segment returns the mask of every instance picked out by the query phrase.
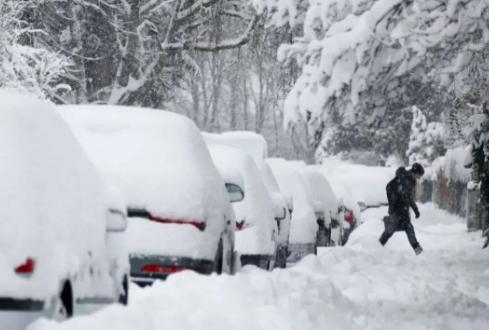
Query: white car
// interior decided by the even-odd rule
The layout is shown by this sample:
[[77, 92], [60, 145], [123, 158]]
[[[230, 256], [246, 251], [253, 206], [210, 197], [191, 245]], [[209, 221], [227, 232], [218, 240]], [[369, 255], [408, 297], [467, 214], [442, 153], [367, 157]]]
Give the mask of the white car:
[[277, 245], [278, 243], [275, 265], [276, 267], [285, 268], [287, 264], [287, 259], [289, 255], [289, 242], [291, 223], [293, 208], [293, 199], [291, 195], [287, 195], [282, 192], [269, 164], [263, 161], [258, 167], [263, 180], [271, 198], [274, 211], [275, 220], [277, 224], [278, 234]]
[[224, 183], [213, 163], [199, 130], [189, 118], [168, 111], [118, 106], [88, 106], [59, 106], [59, 111], [72, 128], [90, 157], [109, 182], [121, 191], [128, 206], [128, 229], [127, 236], [131, 267], [131, 278], [140, 285], [150, 284], [156, 279], [164, 279], [169, 275], [186, 269], [205, 274], [225, 272], [232, 273], [234, 261], [234, 234], [235, 218]]
[[292, 197], [281, 192], [270, 166], [264, 161], [268, 156], [268, 148], [267, 143], [263, 136], [257, 133], [248, 131], [230, 131], [232, 132], [214, 133], [203, 133], [205, 141], [209, 144], [218, 144], [236, 148], [252, 157], [259, 170], [262, 180], [266, 187], [271, 198], [274, 211], [274, 217], [277, 224], [278, 232], [278, 245], [275, 263], [275, 266], [285, 268], [288, 254], [288, 245], [290, 232], [291, 214], [293, 208]]
[[40, 316], [59, 319], [86, 312], [108, 303], [116, 302], [127, 303], [129, 262], [122, 238], [126, 225], [124, 206], [111, 193], [66, 124], [49, 103], [39, 100], [34, 96], [9, 90], [0, 90], [0, 175], [1, 181], [0, 198], [3, 202], [0, 208], [0, 321], [2, 329], [24, 328], [27, 323]]
[[263, 136], [257, 133], [249, 131], [227, 131], [229, 132], [217, 133], [208, 133], [204, 132], [203, 135], [206, 143], [224, 145], [231, 147], [237, 148], [252, 157], [256, 164], [259, 165], [264, 159], [268, 157], [268, 146], [266, 141]]
[[255, 163], [251, 157], [236, 148], [212, 144], [208, 146], [214, 161], [226, 183], [241, 182], [241, 187], [244, 192], [244, 197], [242, 201], [233, 203], [236, 216], [236, 250], [241, 256], [241, 264], [244, 265], [252, 264], [264, 269], [273, 269], [276, 256], [277, 244], [277, 228], [274, 217], [272, 201], [263, 182], [259, 171]]
[[270, 166], [278, 182], [281, 191], [292, 196], [293, 200], [293, 207], [289, 243], [289, 253], [288, 262], [295, 262], [302, 258], [303, 256], [317, 252], [317, 242], [316, 242], [318, 227], [314, 205], [308, 186], [300, 172], [301, 167], [296, 163], [277, 158], [271, 158], [266, 160]]
[[335, 194], [332, 189], [328, 181], [322, 173], [318, 170], [316, 166], [305, 166], [300, 169], [300, 172], [308, 186], [317, 220], [319, 226], [317, 238], [317, 246], [322, 246], [341, 245], [343, 237], [343, 228], [342, 224], [339, 220], [339, 216], [342, 215], [340, 205]]
[[338, 199], [339, 211], [338, 220], [342, 226], [342, 237], [341, 244], [345, 244], [350, 234], [362, 221], [362, 209], [386, 205], [386, 199], [385, 186], [393, 176], [394, 169], [389, 168], [375, 167], [337, 162], [334, 160], [328, 160], [323, 165], [313, 166], [324, 175], [328, 180]]

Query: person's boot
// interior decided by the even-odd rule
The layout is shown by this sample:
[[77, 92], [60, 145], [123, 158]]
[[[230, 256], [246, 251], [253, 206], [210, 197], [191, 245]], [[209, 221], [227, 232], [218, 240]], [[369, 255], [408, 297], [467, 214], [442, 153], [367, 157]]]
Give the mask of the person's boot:
[[414, 250], [415, 254], [418, 255], [422, 253], [423, 251], [422, 247], [418, 245]]

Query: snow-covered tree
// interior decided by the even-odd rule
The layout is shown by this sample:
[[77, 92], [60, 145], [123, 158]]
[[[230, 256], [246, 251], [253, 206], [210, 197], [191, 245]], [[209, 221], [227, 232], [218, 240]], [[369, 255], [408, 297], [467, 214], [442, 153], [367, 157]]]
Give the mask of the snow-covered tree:
[[406, 154], [410, 163], [418, 162], [425, 166], [429, 166], [434, 159], [444, 154], [446, 150], [444, 146], [445, 132], [443, 124], [439, 122], [427, 122], [426, 116], [423, 113], [418, 107], [414, 106], [412, 108], [413, 116], [409, 146]]
[[[183, 72], [196, 65], [192, 55], [196, 52], [215, 52], [236, 47], [245, 44], [256, 21], [254, 12], [247, 1], [229, 0], [184, 0], [166, 1], [144, 0], [60, 0], [49, 2], [43, 2], [35, 9], [38, 26], [48, 26], [48, 34], [41, 39], [46, 48], [60, 50], [76, 62], [76, 70], [72, 72], [72, 78], [76, 83], [79, 94], [75, 96], [74, 102], [105, 102], [113, 104], [127, 104], [159, 107], [168, 97], [168, 91], [178, 85]], [[230, 33], [222, 28], [221, 22], [225, 16], [239, 22], [245, 22], [241, 31], [234, 30]]]
[[[489, 17], [489, 3], [483, 0], [407, 0], [360, 0], [288, 1], [254, 0], [258, 9], [268, 10], [272, 24], [280, 25], [289, 20], [288, 24], [297, 24], [301, 12], [305, 12], [301, 32], [292, 44], [283, 45], [278, 56], [284, 60], [295, 59], [302, 68], [302, 73], [288, 97], [286, 104], [286, 124], [300, 121], [307, 122], [311, 127], [311, 143], [319, 146], [327, 128], [332, 126], [333, 119], [338, 118], [345, 124], [365, 121], [366, 113], [371, 121], [389, 110], [389, 102], [405, 96], [406, 80], [414, 78], [427, 82], [436, 82], [449, 89], [457, 89], [457, 82], [467, 81], [470, 66], [487, 66], [487, 43], [489, 39], [489, 29], [486, 23]], [[477, 85], [476, 81], [468, 81], [469, 85]]]
[[61, 84], [61, 77], [65, 74], [65, 70], [70, 63], [65, 57], [56, 52], [49, 51], [30, 41], [37, 34], [43, 33], [42, 30], [33, 29], [25, 19], [26, 15], [30, 9], [31, 3], [27, 1], [7, 0], [0, 1], [0, 86], [30, 91], [40, 96], [49, 97], [55, 100], [59, 99], [61, 92], [70, 88], [68, 86]]

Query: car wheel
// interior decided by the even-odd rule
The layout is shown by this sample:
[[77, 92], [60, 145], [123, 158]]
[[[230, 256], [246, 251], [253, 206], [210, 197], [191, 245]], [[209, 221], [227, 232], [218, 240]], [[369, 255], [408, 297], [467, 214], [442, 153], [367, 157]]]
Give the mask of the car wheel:
[[221, 274], [223, 269], [223, 242], [222, 237], [219, 242], [218, 248], [217, 250], [215, 259], [214, 264], [214, 272], [218, 273], [216, 274]]
[[122, 284], [123, 291], [119, 296], [118, 302], [123, 305], [127, 305], [128, 303], [129, 292], [128, 291], [129, 285], [128, 276], [126, 275], [125, 274]]
[[71, 286], [69, 282], [65, 282], [62, 289], [60, 294], [54, 299], [52, 307], [51, 318], [57, 321], [62, 321], [71, 318], [73, 315], [73, 296]]
[[277, 251], [275, 259], [275, 263], [276, 267], [283, 268], [282, 265], [282, 257], [283, 259], [282, 247], [280, 247]]

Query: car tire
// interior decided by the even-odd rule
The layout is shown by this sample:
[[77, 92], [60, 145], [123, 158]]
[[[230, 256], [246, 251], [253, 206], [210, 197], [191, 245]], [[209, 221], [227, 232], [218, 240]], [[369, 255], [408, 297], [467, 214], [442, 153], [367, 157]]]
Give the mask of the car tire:
[[60, 294], [56, 297], [54, 299], [51, 311], [51, 318], [57, 321], [62, 321], [71, 318], [73, 315], [73, 294], [70, 282], [66, 281], [63, 286]]
[[122, 305], [126, 305], [128, 304], [129, 292], [129, 282], [128, 277], [129, 276], [125, 275], [122, 282], [122, 286], [123, 290], [121, 294], [119, 296], [118, 303]]
[[277, 254], [276, 267], [281, 268], [286, 268], [287, 252], [287, 247], [285, 247], [281, 246]]
[[219, 242], [218, 248], [217, 250], [215, 259], [214, 264], [214, 272], [218, 274], [222, 274], [223, 268], [224, 257], [223, 255], [224, 251], [223, 246], [223, 242], [222, 237]]

